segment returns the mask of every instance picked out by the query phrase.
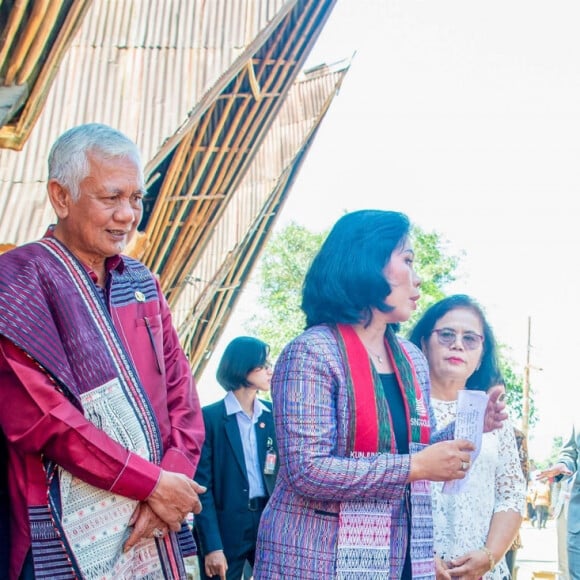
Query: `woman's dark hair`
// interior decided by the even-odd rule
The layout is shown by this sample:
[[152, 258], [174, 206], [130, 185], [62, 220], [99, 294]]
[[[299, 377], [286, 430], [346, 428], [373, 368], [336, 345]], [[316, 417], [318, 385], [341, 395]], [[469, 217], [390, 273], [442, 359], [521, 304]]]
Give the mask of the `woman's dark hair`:
[[269, 346], [265, 343], [257, 338], [246, 336], [241, 336], [232, 340], [227, 346], [219, 363], [216, 373], [216, 377], [219, 384], [227, 391], [234, 391], [249, 384], [246, 378], [249, 373], [255, 369], [266, 365], [269, 352]]
[[313, 260], [307, 273], [303, 285], [302, 308], [306, 316], [306, 327], [323, 324], [370, 322], [372, 307], [386, 313], [393, 308], [384, 303], [391, 290], [383, 271], [394, 250], [403, 245], [410, 232], [410, 222], [406, 215], [398, 212], [377, 210], [362, 210], [346, 214], [336, 222]]
[[423, 348], [423, 343], [428, 341], [438, 321], [450, 311], [460, 308], [471, 310], [478, 316], [482, 323], [484, 340], [482, 357], [479, 368], [467, 379], [466, 386], [467, 390], [475, 390], [486, 391], [491, 387], [503, 381], [502, 375], [499, 368], [496, 343], [493, 332], [480, 305], [472, 298], [463, 294], [455, 294], [447, 297], [430, 306], [416, 323], [409, 336], [410, 341], [421, 349]]

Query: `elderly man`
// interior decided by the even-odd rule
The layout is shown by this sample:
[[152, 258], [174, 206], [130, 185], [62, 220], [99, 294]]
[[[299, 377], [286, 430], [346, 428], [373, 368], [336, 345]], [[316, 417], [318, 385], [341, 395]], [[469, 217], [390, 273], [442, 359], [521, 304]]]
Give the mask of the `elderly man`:
[[153, 274], [142, 263], [121, 254], [141, 221], [144, 190], [143, 168], [136, 145], [121, 133], [105, 125], [89, 124], [72, 128], [55, 141], [49, 156], [48, 196], [58, 219], [44, 238], [0, 255], [0, 428], [6, 439], [10, 509], [10, 578], [186, 578], [183, 558], [194, 548], [190, 531], [184, 521], [189, 512], [199, 513], [201, 506], [198, 494], [205, 490], [193, 480], [204, 438], [203, 421], [191, 371], [171, 321], [170, 311]]

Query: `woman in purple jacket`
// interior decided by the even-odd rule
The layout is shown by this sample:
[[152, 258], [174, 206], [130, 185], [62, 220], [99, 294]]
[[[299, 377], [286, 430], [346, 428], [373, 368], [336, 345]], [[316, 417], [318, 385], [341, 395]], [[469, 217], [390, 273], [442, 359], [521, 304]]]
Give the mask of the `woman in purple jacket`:
[[[391, 211], [363, 210], [344, 215], [334, 226], [309, 269], [304, 282], [302, 308], [306, 315], [306, 331], [286, 345], [277, 362], [272, 381], [275, 424], [281, 463], [274, 492], [263, 513], [259, 530], [254, 576], [256, 580], [293, 579], [340, 579], [375, 580], [385, 578], [435, 578], [429, 480], [446, 481], [465, 477], [473, 444], [464, 440], [450, 440], [451, 429], [434, 437], [429, 400], [429, 373], [423, 354], [413, 345], [395, 334], [398, 323], [406, 321], [416, 308], [421, 280], [413, 268], [414, 254], [409, 237], [410, 225], [407, 216]], [[486, 429], [498, 427], [506, 416], [498, 392], [491, 397], [486, 418]]]

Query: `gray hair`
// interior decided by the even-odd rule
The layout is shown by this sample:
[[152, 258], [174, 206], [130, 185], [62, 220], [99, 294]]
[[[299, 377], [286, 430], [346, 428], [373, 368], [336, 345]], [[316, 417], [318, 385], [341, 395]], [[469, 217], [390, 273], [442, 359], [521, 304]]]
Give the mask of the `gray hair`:
[[71, 128], [63, 133], [54, 143], [50, 151], [48, 159], [48, 179], [54, 179], [69, 190], [73, 199], [78, 200], [80, 194], [79, 189], [80, 182], [89, 174], [88, 153], [95, 152], [106, 158], [131, 158], [141, 170], [141, 180], [144, 188], [144, 181], [140, 151], [135, 143], [124, 134], [117, 130], [107, 125], [96, 123], [88, 123]]

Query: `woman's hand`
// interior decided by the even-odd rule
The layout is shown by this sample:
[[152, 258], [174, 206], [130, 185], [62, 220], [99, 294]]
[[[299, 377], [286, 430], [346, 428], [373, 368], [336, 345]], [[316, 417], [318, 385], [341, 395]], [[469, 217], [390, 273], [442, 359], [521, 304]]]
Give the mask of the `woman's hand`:
[[411, 465], [409, 481], [421, 480], [440, 481], [446, 481], [464, 478], [471, 465], [469, 453], [475, 449], [474, 444], [467, 440], [459, 439], [435, 443], [415, 454], [411, 454]]
[[485, 573], [490, 572], [490, 563], [488, 555], [482, 550], [475, 550], [451, 561], [448, 571], [452, 578], [459, 577], [463, 580], [477, 580], [483, 577]]
[[488, 402], [485, 413], [483, 431], [484, 433], [492, 431], [501, 427], [504, 421], [509, 417], [505, 410], [506, 406], [505, 399], [505, 387], [502, 385], [495, 385], [488, 390]]
[[435, 556], [436, 580], [451, 580], [451, 577], [448, 571], [448, 566], [446, 562], [439, 557]]

